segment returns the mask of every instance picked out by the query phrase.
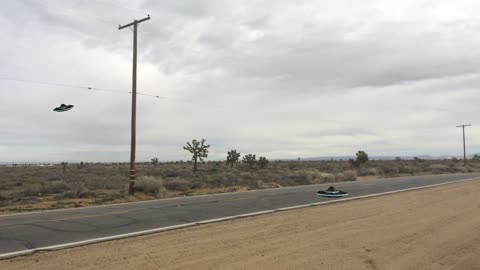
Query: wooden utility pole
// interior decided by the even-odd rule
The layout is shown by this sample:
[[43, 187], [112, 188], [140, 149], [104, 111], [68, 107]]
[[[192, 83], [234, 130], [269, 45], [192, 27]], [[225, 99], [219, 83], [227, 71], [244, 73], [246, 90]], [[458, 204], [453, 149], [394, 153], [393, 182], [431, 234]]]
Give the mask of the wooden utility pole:
[[132, 84], [132, 104], [131, 127], [131, 147], [130, 160], [129, 183], [129, 194], [132, 195], [134, 194], [135, 177], [135, 162], [136, 140], [136, 99], [137, 93], [136, 89], [137, 73], [137, 32], [138, 24], [145, 21], [150, 20], [149, 14], [147, 17], [140, 20], [135, 20], [132, 22], [123, 26], [119, 25], [118, 29], [120, 30], [128, 27], [133, 26], [133, 31], [134, 35], [133, 42], [133, 61]]
[[472, 125], [470, 124], [463, 124], [459, 126], [456, 127], [462, 127], [463, 135], [463, 143], [464, 159], [464, 166], [466, 166], [466, 154], [465, 137], [465, 127], [470, 126]]

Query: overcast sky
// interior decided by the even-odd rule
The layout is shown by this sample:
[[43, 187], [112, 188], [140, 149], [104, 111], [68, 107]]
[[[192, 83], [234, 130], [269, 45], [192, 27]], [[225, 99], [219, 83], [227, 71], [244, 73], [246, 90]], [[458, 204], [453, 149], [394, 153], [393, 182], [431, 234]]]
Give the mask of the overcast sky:
[[[0, 114], [0, 162], [41, 160], [46, 161], [129, 161], [131, 98], [130, 94], [5, 80], [9, 79], [83, 86], [130, 92], [132, 67], [132, 30], [117, 27], [150, 14], [152, 19], [138, 26], [138, 91], [163, 97], [139, 96], [137, 100], [137, 161], [157, 157], [161, 160], [189, 159], [189, 154], [181, 148], [187, 140], [205, 138], [211, 146], [209, 160], [223, 159], [227, 150], [236, 149], [243, 154], [253, 153], [271, 158], [285, 158], [352, 155], [360, 149], [377, 156], [423, 155], [462, 155], [462, 132], [455, 126], [467, 122], [467, 150], [471, 154], [480, 152], [480, 76], [480, 1], [470, 0], [454, 1], [448, 0], [358, 1], [336, 0], [312, 1], [144, 0], [2, 0], [0, 11]], [[62, 103], [76, 105], [72, 111], [57, 114], [51, 110]]]

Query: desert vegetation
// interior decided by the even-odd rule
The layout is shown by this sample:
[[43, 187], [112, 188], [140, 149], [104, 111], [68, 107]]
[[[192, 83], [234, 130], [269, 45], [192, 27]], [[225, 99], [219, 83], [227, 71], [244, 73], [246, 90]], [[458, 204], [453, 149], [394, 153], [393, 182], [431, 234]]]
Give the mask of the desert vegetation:
[[234, 164], [238, 162], [241, 155], [239, 152], [238, 154], [236, 150], [232, 150], [227, 153], [226, 164], [231, 166], [229, 167], [232, 168], [233, 168]]
[[[415, 175], [474, 172], [480, 171], [480, 159], [472, 159], [464, 166], [462, 160], [424, 160], [417, 158], [413, 160], [370, 160], [365, 152], [359, 151], [355, 160], [291, 161], [269, 160], [265, 157], [256, 158], [256, 154], [245, 154], [243, 157], [233, 149], [226, 156], [226, 161], [206, 161], [198, 155], [197, 163], [194, 156], [190, 161], [161, 162], [155, 157], [149, 162], [137, 163], [137, 181], [135, 187], [135, 196], [127, 195], [128, 175], [128, 163], [70, 163], [64, 162], [50, 166], [35, 166], [21, 165], [0, 167], [0, 211], [21, 211], [68, 207], [77, 207], [109, 203], [201, 194], [281, 187], [366, 179]], [[202, 143], [198, 141], [190, 145], [201, 147]]]
[[200, 141], [195, 140], [197, 139], [193, 139], [191, 143], [187, 141], [186, 146], [182, 147], [193, 155], [191, 160], [193, 163], [193, 171], [196, 172], [197, 170], [197, 164], [199, 161], [202, 162], [205, 160], [203, 159], [208, 157], [208, 149], [210, 145], [205, 144], [205, 138]]

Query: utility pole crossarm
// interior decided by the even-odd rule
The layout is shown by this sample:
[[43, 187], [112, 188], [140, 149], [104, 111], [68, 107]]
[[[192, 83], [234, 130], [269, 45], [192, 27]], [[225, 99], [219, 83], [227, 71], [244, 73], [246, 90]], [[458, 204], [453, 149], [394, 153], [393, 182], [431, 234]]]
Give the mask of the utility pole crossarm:
[[146, 21], [150, 19], [150, 17], [148, 14], [147, 17], [140, 20], [135, 20], [132, 22], [128, 24], [124, 25], [123, 26], [119, 25], [118, 30], [121, 30], [127, 27], [129, 27], [136, 24]]

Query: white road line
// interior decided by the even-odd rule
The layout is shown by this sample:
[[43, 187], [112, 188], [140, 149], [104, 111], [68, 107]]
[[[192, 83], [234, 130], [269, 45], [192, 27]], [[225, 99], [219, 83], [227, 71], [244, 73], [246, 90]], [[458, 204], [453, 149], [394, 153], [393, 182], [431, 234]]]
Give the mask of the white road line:
[[228, 217], [224, 217], [213, 219], [203, 221], [195, 222], [200, 225], [203, 224], [213, 223], [218, 222], [230, 220], [236, 219], [239, 217], [235, 216], [226, 216]]
[[276, 210], [264, 210], [266, 211], [261, 211], [249, 213], [246, 214], [236, 215], [236, 217], [241, 218], [252, 217], [262, 215], [268, 214], [276, 212]]
[[220, 222], [226, 220], [231, 220], [239, 218], [250, 217], [284, 211], [329, 204], [355, 200], [380, 196], [397, 193], [434, 187], [451, 184], [458, 183], [480, 179], [480, 178], [472, 178], [435, 184], [424, 186], [404, 189], [378, 193], [334, 200], [302, 205], [281, 208], [238, 215], [212, 219], [195, 222], [164, 227], [111, 236], [91, 239], [75, 242], [68, 243], [25, 250], [1, 254], [0, 255], [0, 260], [32, 254], [36, 252], [57, 250], [76, 247], [96, 243], [132, 237], [179, 229], [186, 228], [209, 223]]
[[311, 204], [307, 204], [303, 205], [300, 205], [288, 207], [280, 208], [276, 209], [276, 211], [285, 211], [297, 209], [302, 208], [309, 207], [313, 205]]

